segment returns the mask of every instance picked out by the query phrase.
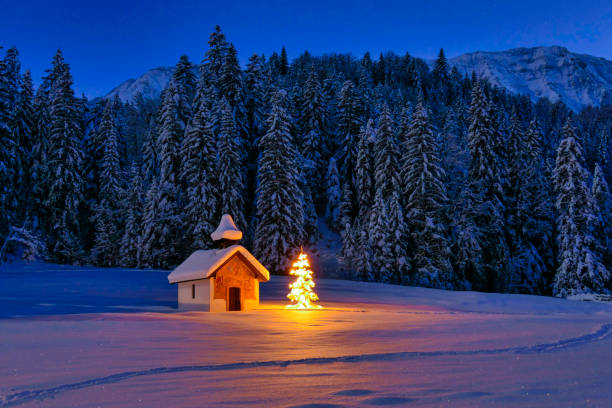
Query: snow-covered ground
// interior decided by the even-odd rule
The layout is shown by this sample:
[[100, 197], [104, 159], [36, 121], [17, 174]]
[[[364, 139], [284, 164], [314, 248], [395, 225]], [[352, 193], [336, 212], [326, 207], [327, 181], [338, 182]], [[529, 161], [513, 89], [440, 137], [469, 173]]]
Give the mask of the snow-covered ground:
[[426, 407], [612, 407], [612, 305], [604, 303], [570, 301], [542, 297], [456, 292], [326, 279], [319, 279], [317, 289], [325, 309], [317, 311], [284, 310], [287, 277], [274, 277], [261, 287], [262, 309], [246, 313], [213, 314], [175, 311], [176, 288], [167, 285], [166, 272], [43, 265], [7, 265], [0, 270], [0, 406], [47, 407], [203, 407], [207, 406], [318, 407], [413, 406]]

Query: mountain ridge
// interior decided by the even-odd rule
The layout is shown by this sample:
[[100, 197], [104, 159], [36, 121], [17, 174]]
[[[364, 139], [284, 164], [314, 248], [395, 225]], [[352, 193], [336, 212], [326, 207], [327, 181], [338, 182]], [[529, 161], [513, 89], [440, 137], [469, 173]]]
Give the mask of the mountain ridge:
[[464, 54], [449, 59], [449, 65], [457, 67], [460, 72], [469, 74], [473, 71], [479, 76], [486, 78], [493, 84], [518, 94], [525, 94], [536, 100], [541, 97], [547, 98], [553, 102], [562, 101], [570, 108], [577, 111], [587, 106], [598, 106], [612, 104], [612, 61], [591, 55], [574, 53], [562, 46], [549, 46], [547, 47], [528, 47], [515, 48], [503, 51], [478, 51]]
[[[534, 100], [543, 97], [553, 102], [561, 101], [576, 112], [587, 106], [599, 106], [612, 104], [612, 61], [586, 54], [573, 53], [563, 46], [538, 46], [514, 48], [502, 51], [476, 51], [449, 58], [448, 62], [451, 67], [456, 67], [461, 73], [470, 75], [473, 71], [479, 76], [485, 78], [495, 85], [514, 93], [527, 95]], [[128, 79], [111, 90], [104, 98], [114, 98], [116, 94], [122, 101], [132, 101], [139, 92], [146, 98], [157, 98], [170, 80], [174, 67], [158, 67], [147, 71], [137, 78]], [[430, 66], [434, 60], [428, 60]]]

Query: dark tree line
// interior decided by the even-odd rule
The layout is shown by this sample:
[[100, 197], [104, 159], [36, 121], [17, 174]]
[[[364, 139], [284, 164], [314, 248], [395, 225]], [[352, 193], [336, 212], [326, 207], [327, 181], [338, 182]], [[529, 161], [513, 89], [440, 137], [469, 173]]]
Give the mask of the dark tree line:
[[55, 262], [137, 267], [169, 268], [179, 263], [193, 250], [211, 246], [209, 235], [222, 214], [229, 212], [246, 235], [245, 242], [271, 271], [284, 274], [300, 245], [315, 249], [321, 221], [342, 237], [342, 252], [338, 254], [350, 278], [442, 288], [561, 295], [611, 291], [612, 249], [612, 202], [607, 184], [612, 176], [610, 157], [611, 107], [588, 108], [577, 114], [563, 104], [514, 95], [449, 66], [442, 50], [431, 68], [421, 59], [387, 53], [373, 59], [368, 52], [360, 60], [344, 53], [315, 57], [306, 52], [289, 62], [285, 49], [268, 57], [253, 54], [244, 69], [239, 64], [236, 50], [217, 26], [199, 65], [182, 56], [169, 83], [158, 101], [138, 97], [126, 104], [117, 99], [88, 101], [73, 94], [71, 70], [59, 50], [36, 91], [29, 72], [22, 73], [16, 48], [9, 48], [0, 62], [0, 244], [2, 256], [21, 244]]

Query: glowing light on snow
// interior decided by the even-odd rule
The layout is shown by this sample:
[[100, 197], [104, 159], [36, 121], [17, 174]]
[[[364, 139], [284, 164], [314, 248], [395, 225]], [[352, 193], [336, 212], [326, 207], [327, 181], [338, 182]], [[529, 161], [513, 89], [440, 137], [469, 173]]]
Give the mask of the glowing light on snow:
[[319, 299], [317, 295], [313, 290], [315, 283], [312, 278], [313, 273], [310, 267], [307, 255], [302, 251], [299, 255], [297, 260], [292, 266], [290, 273], [290, 275], [298, 277], [295, 281], [289, 285], [290, 291], [287, 296], [292, 302], [292, 304], [286, 306], [286, 308], [297, 309], [321, 309], [323, 306], [312, 304]]

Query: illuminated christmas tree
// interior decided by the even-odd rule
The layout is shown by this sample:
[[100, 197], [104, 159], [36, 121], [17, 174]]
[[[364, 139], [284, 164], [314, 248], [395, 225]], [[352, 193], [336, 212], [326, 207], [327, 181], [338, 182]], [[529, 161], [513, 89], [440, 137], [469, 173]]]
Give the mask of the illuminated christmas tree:
[[323, 307], [312, 303], [319, 299], [317, 295], [313, 290], [315, 283], [312, 278], [313, 271], [311, 270], [307, 255], [303, 251], [299, 254], [298, 259], [293, 265], [289, 274], [298, 278], [288, 286], [291, 290], [287, 296], [292, 302], [292, 304], [286, 306], [287, 308], [298, 309], [319, 309]]

